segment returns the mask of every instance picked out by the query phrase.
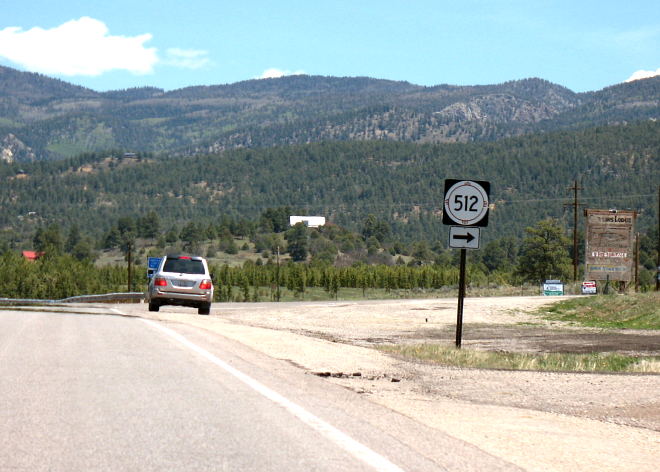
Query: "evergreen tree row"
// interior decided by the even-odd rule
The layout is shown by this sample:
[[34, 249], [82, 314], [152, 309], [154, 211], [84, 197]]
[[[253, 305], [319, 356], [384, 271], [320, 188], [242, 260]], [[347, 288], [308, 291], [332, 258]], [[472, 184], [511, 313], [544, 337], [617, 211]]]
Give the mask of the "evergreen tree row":
[[[334, 265], [326, 259], [301, 257], [300, 262], [295, 262], [303, 241], [326, 239], [326, 235], [299, 224], [287, 231], [289, 259], [283, 263], [271, 257], [264, 263], [261, 258], [247, 261], [241, 266], [211, 265], [215, 280], [217, 301], [256, 301], [260, 299], [260, 289], [267, 289], [272, 299], [278, 299], [281, 286], [303, 298], [307, 288], [321, 288], [335, 298], [341, 288], [361, 289], [364, 294], [367, 289], [402, 290], [437, 290], [458, 284], [458, 265], [454, 257], [435, 256], [434, 261], [430, 261], [432, 251], [423, 245], [415, 245], [415, 253], [407, 264], [400, 255], [396, 262], [371, 264], [356, 262], [349, 266]], [[90, 257], [79, 257], [77, 250], [83, 238], [73, 229], [64, 242], [56, 227], [39, 228], [34, 237], [35, 245], [44, 252], [37, 261], [28, 260], [6, 245], [0, 246], [0, 298], [27, 298], [58, 299], [78, 295], [145, 289], [146, 279], [133, 276], [133, 287], [127, 287], [129, 277], [125, 265], [95, 266]], [[570, 243], [564, 227], [556, 219], [545, 219], [526, 229], [526, 236], [519, 245], [507, 238], [489, 243], [483, 252], [473, 250], [469, 261], [467, 278], [471, 286], [538, 284], [546, 279], [569, 280], [571, 271]], [[642, 260], [640, 283], [643, 290], [648, 290], [654, 283], [655, 269], [653, 265], [654, 255], [650, 237], [640, 246], [645, 255]], [[122, 239], [126, 255], [132, 257], [131, 244], [135, 250], [135, 240]], [[134, 274], [146, 273], [143, 265], [134, 262]], [[366, 237], [373, 226], [368, 221], [362, 238]], [[305, 236], [296, 243], [295, 235]], [[366, 240], [378, 240], [371, 234]], [[277, 215], [278, 211], [271, 211], [269, 215]], [[128, 233], [119, 231], [125, 239]]]

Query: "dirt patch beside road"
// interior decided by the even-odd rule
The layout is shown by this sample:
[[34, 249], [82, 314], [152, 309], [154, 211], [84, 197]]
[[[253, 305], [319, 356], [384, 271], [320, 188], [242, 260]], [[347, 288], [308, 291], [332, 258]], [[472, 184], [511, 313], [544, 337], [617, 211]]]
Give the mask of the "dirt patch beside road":
[[[570, 353], [585, 354], [597, 352], [612, 353], [639, 356], [660, 356], [660, 334], [646, 331], [620, 330], [603, 331], [599, 329], [556, 327], [548, 326], [471, 324], [467, 333], [464, 329], [464, 342], [471, 348], [483, 350], [534, 353]], [[413, 343], [423, 342], [449, 344], [455, 341], [455, 330], [452, 326], [434, 331], [426, 331], [412, 334], [410, 338]], [[399, 341], [406, 342], [406, 338]]]
[[[285, 303], [267, 303], [251, 305], [248, 311], [245, 304], [229, 304], [217, 305], [222, 318], [241, 324], [291, 332], [353, 345], [372, 347], [380, 344], [425, 343], [454, 344], [457, 306], [456, 298], [427, 300]], [[609, 352], [642, 356], [660, 356], [660, 333], [655, 331], [579, 328], [566, 323], [544, 320], [529, 312], [560, 299], [556, 297], [486, 297], [466, 299], [462, 345], [468, 348], [496, 351], [540, 353], [545, 352], [576, 353]]]
[[[160, 313], [148, 313], [143, 305], [130, 308], [146, 316], [164, 320], [193, 324], [239, 341], [276, 358], [287, 360], [314, 374], [328, 375], [328, 379], [430, 426], [437, 428], [530, 470], [581, 470], [656, 471], [660, 455], [660, 375], [597, 374], [500, 371], [452, 368], [398, 359], [373, 349], [378, 344], [431, 342], [453, 345], [456, 316], [456, 299], [425, 300], [235, 304], [215, 304], [211, 317], [199, 317], [187, 309], [164, 307]], [[660, 355], [660, 339], [655, 332], [620, 330], [600, 330], [577, 328], [563, 323], [540, 320], [528, 311], [555, 301], [552, 297], [503, 297], [499, 298], [468, 298], [465, 302], [463, 347], [468, 348], [528, 352], [618, 352], [642, 355]]]

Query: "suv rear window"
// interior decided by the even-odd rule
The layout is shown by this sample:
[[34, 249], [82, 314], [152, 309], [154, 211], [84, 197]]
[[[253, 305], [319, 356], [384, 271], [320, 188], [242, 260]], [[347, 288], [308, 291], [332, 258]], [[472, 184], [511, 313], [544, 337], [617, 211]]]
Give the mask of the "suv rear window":
[[164, 272], [170, 272], [192, 274], [205, 274], [205, 269], [203, 264], [201, 260], [183, 259], [176, 259], [168, 258], [165, 262], [163, 269]]

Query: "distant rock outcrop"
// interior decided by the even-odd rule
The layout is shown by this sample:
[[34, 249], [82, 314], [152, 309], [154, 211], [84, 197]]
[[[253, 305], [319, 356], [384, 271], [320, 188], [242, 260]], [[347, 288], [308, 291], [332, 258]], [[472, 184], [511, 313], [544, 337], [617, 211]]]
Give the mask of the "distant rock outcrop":
[[616, 85], [597, 92], [579, 93], [541, 79], [534, 78], [493, 85], [467, 86], [440, 85], [432, 87], [363, 77], [347, 78], [297, 75], [274, 79], [252, 80], [226, 85], [190, 87], [169, 92], [149, 87], [100, 93], [41, 75], [0, 67], [0, 135], [12, 143], [2, 143], [2, 161], [57, 159], [82, 153], [113, 148], [187, 155], [243, 147], [262, 147], [323, 141], [374, 140], [418, 142], [451, 142], [490, 141], [528, 133], [660, 118], [660, 77]]
[[35, 160], [35, 156], [34, 152], [13, 134], [9, 133], [0, 140], [0, 161], [3, 161], [7, 163], [12, 163], [16, 161], [26, 162]]

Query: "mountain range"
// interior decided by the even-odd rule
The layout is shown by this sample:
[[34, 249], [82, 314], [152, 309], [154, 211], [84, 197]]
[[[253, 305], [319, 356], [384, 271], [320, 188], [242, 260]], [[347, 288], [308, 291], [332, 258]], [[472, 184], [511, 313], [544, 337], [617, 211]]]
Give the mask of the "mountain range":
[[298, 75], [272, 79], [253, 80], [225, 85], [191, 87], [170, 91], [154, 88], [144, 88], [99, 92], [38, 74], [0, 67], [0, 160], [7, 162], [24, 162], [62, 159], [83, 153], [111, 149], [183, 156], [213, 153], [234, 148], [255, 148], [327, 141], [396, 141], [420, 143], [485, 142], [527, 134], [660, 119], [660, 77], [619, 84], [599, 91], [579, 93], [538, 78], [513, 81], [494, 85], [464, 86], [442, 85], [427, 87], [408, 83], [361, 77], [347, 78]]

